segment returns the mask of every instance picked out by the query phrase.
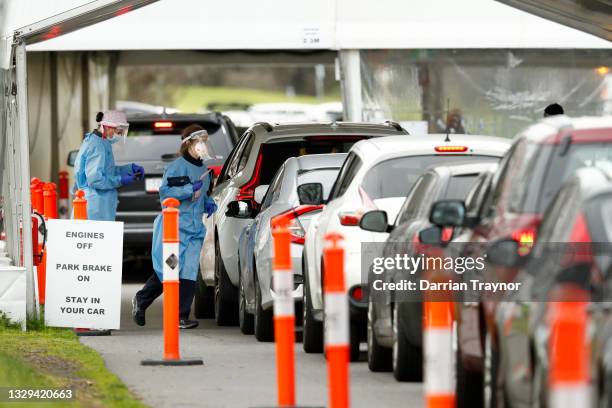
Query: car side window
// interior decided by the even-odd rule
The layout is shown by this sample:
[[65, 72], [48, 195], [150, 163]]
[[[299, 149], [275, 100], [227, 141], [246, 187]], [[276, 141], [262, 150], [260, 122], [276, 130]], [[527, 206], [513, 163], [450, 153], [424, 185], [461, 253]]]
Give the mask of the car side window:
[[254, 143], [255, 139], [254, 134], [250, 133], [248, 139], [245, 143], [245, 147], [241, 153], [237, 164], [236, 173], [242, 171], [248, 162]]
[[274, 177], [270, 184], [262, 203], [261, 209], [262, 211], [270, 206], [274, 202], [278, 199], [280, 192], [284, 171], [284, 167], [281, 167]]
[[344, 162], [341, 168], [335, 181], [329, 196], [330, 201], [337, 197], [340, 185], [346, 174], [348, 170], [356, 156], [354, 153], [350, 153]]
[[513, 145], [501, 161], [497, 171], [493, 177], [492, 184], [494, 186], [492, 192], [488, 196], [486, 202], [483, 207], [483, 217], [488, 218], [492, 218], [495, 214], [497, 207], [501, 200], [507, 183], [509, 179], [508, 175], [511, 167], [515, 164], [515, 158], [517, 151], [517, 149], [521, 143], [524, 143], [523, 138]]
[[356, 155], [347, 170], [346, 174], [342, 180], [339, 184], [338, 191], [338, 196], [342, 196], [346, 191], [361, 167], [362, 163], [361, 159]]
[[246, 133], [239, 141], [230, 155], [227, 159], [219, 177], [218, 183], [221, 183], [229, 179], [233, 178], [236, 172], [237, 163], [247, 141], [250, 137], [251, 133]]
[[[427, 173], [419, 178], [409, 193], [398, 215], [396, 225], [401, 224], [417, 217], [422, 206], [422, 202], [427, 196], [437, 179], [435, 175], [431, 173]], [[428, 207], [426, 211], [430, 211]]]

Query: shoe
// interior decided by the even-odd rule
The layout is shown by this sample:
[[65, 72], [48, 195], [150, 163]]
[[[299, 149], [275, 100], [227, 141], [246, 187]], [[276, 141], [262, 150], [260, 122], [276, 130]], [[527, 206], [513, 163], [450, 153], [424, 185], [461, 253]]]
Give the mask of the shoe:
[[198, 327], [199, 323], [198, 321], [194, 320], [184, 319], [180, 319], [179, 324], [179, 328], [182, 329], [190, 329]]
[[136, 296], [134, 296], [132, 300], [132, 311], [133, 321], [139, 326], [145, 326], [146, 322], [145, 317], [145, 310], [141, 309], [138, 304]]

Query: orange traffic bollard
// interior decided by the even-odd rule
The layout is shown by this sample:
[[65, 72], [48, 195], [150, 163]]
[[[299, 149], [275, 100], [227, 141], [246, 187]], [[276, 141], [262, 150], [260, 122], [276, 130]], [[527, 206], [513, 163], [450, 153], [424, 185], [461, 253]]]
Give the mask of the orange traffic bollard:
[[87, 220], [87, 202], [85, 198], [85, 192], [82, 190], [76, 190], [75, 197], [73, 201], [73, 218], [77, 220]]
[[43, 200], [44, 214], [47, 219], [57, 219], [58, 217], [57, 200], [56, 183], [45, 183], [43, 187]]
[[69, 195], [69, 173], [66, 171], [60, 171], [59, 174], [59, 218], [64, 219], [70, 218]]
[[164, 352], [162, 360], [145, 360], [140, 363], [144, 365], [202, 365], [203, 361], [199, 359], [181, 359], [179, 349], [179, 272], [180, 268], [179, 261], [180, 252], [179, 239], [179, 201], [174, 198], [167, 198], [161, 203], [164, 207], [163, 212], [163, 317]]
[[[76, 220], [87, 220], [87, 202], [85, 198], [85, 192], [82, 190], [77, 190], [73, 201], [73, 205], [74, 211], [73, 218]], [[111, 335], [111, 330], [100, 330], [84, 328], [75, 328], [74, 331], [79, 336], [107, 336]]]
[[[42, 189], [43, 191], [43, 211], [45, 220], [53, 219], [57, 219], [57, 204], [56, 185], [53, 183], [43, 183]], [[41, 305], [45, 305], [46, 295], [46, 260], [47, 258], [46, 251], [42, 250], [42, 259], [38, 267], [37, 272], [38, 281], [39, 301]]]
[[349, 322], [348, 299], [345, 287], [344, 268], [344, 249], [338, 244], [343, 238], [339, 233], [328, 233], [325, 238], [330, 244], [324, 249], [324, 285], [325, 295], [324, 299], [325, 305], [325, 351], [327, 356], [328, 366], [329, 408], [345, 408], [349, 406], [350, 397], [349, 392]]
[[38, 212], [39, 214], [43, 214], [43, 192], [42, 188], [44, 183], [37, 178], [32, 178], [30, 186], [31, 196], [31, 206], [33, 212]]
[[276, 349], [278, 402], [278, 406], [295, 406], [295, 358], [294, 354], [295, 332], [295, 319], [294, 302], [292, 295], [294, 285], [290, 251], [290, 244], [289, 219], [284, 216], [279, 216], [272, 219], [274, 249], [273, 272], [273, 288], [275, 293], [274, 304], [274, 328]]
[[589, 360], [589, 348], [587, 342], [587, 311], [588, 301], [563, 301], [550, 303], [549, 322], [550, 331], [549, 344], [550, 367], [549, 380], [549, 404], [551, 408], [580, 407], [590, 407]]
[[455, 389], [452, 328], [453, 322], [453, 305], [451, 301], [423, 301], [424, 321], [424, 369], [426, 408], [455, 408]]

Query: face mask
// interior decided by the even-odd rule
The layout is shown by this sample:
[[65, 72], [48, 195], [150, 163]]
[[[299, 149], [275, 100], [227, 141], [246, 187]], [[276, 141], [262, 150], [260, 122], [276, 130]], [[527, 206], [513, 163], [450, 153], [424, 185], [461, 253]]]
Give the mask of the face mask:
[[107, 139], [108, 141], [111, 145], [116, 143], [119, 142], [120, 138], [116, 136], [111, 139]]
[[203, 160], [207, 160], [211, 158], [208, 151], [208, 148], [205, 142], [199, 141], [201, 142], [196, 143], [194, 147], [194, 149], [199, 158]]

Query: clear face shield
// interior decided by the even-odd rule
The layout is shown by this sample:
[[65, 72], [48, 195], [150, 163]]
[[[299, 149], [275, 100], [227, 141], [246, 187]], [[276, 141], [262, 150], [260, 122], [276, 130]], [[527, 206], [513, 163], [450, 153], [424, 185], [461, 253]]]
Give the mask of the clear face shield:
[[103, 125], [106, 133], [106, 138], [113, 144], [118, 142], [121, 140], [123, 145], [124, 143], [125, 145], [127, 136], [129, 129], [129, 124], [122, 124], [114, 126], [107, 125]]
[[199, 158], [204, 161], [216, 158], [216, 155], [213, 147], [209, 140], [209, 136], [206, 130], [200, 130], [190, 134], [189, 136], [182, 140], [182, 143], [186, 143], [193, 142], [193, 151], [197, 156]]

